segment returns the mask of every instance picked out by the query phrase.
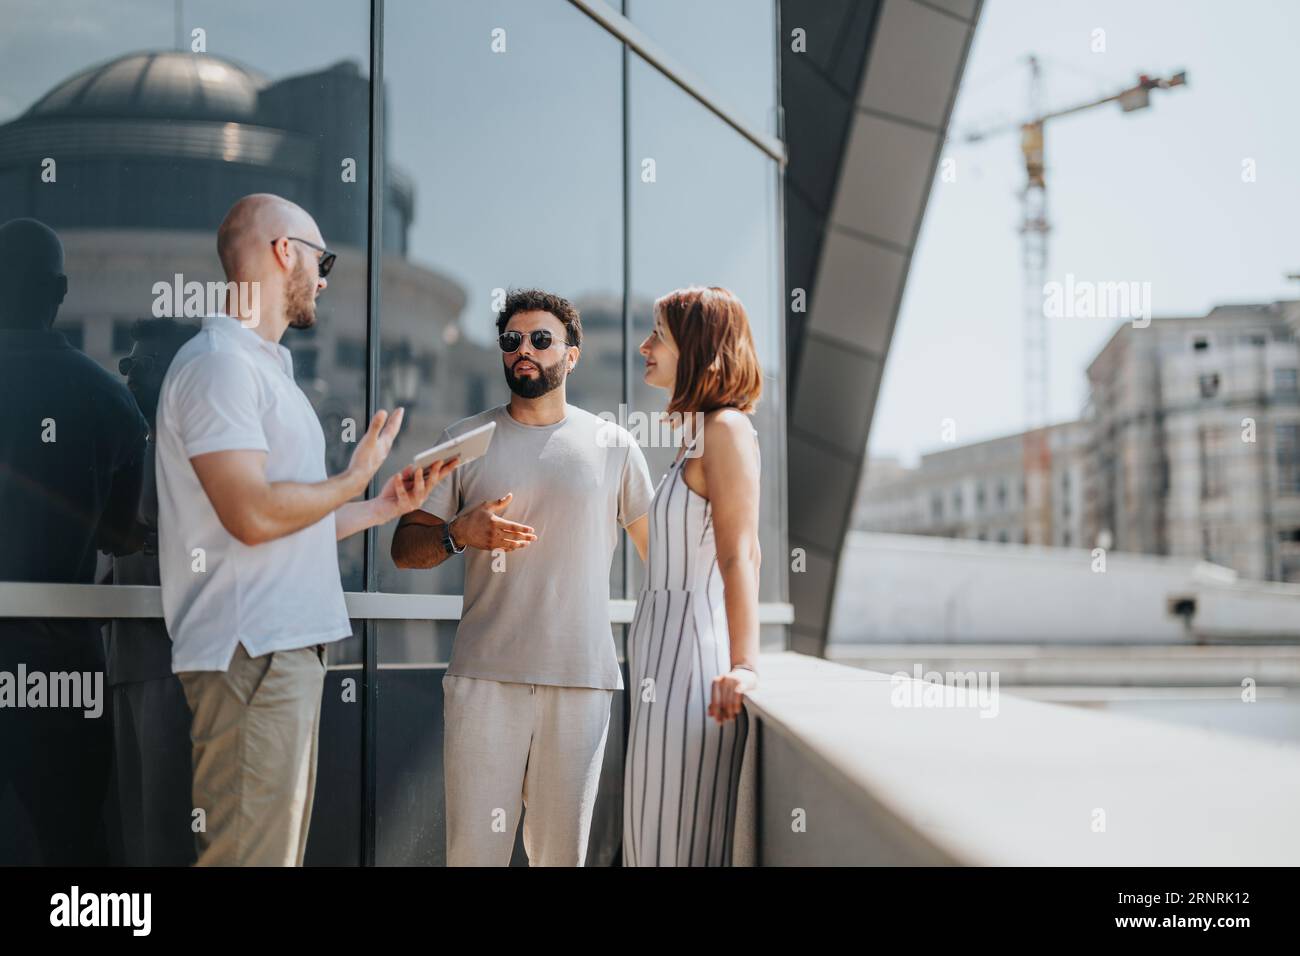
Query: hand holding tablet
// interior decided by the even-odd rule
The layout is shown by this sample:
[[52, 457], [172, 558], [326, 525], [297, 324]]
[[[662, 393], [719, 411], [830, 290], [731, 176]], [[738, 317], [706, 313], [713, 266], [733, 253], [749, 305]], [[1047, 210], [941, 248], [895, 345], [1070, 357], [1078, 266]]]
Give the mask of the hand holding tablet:
[[480, 457], [486, 453], [496, 426], [495, 421], [489, 423], [420, 453], [415, 456], [412, 463], [418, 468], [425, 469], [436, 463], [455, 458], [459, 459], [457, 467]]

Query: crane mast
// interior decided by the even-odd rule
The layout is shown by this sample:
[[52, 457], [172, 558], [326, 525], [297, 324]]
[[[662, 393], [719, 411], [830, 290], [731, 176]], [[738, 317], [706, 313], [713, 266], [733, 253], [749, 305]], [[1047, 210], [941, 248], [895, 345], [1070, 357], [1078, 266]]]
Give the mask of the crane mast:
[[968, 134], [965, 142], [978, 142], [1004, 132], [1018, 131], [1025, 178], [1020, 192], [1021, 218], [1018, 230], [1021, 237], [1025, 439], [1024, 444], [1024, 507], [1026, 544], [1051, 544], [1051, 453], [1048, 430], [1050, 410], [1050, 351], [1043, 297], [1050, 259], [1051, 224], [1049, 215], [1045, 154], [1045, 129], [1050, 121], [1116, 102], [1124, 113], [1149, 107], [1151, 90], [1185, 86], [1186, 74], [1181, 71], [1163, 79], [1140, 74], [1135, 84], [1110, 95], [1049, 112], [1042, 110], [1042, 67], [1038, 56], [1028, 55], [1028, 118], [1017, 124]]

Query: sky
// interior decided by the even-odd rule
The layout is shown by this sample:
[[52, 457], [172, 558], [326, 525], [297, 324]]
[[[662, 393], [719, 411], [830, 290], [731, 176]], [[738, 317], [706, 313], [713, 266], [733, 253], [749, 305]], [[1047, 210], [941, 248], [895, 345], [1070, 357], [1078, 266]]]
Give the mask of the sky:
[[[954, 159], [955, 181], [935, 179], [885, 370], [867, 451], [871, 457], [900, 457], [908, 464], [939, 447], [943, 419], [953, 418], [960, 444], [1021, 430], [1024, 424], [1019, 194], [1024, 174], [1015, 133], [974, 144], [960, 142], [965, 133], [1020, 121], [1027, 114], [1027, 53], [1036, 53], [1044, 64], [1043, 106], [1048, 110], [1094, 99], [1132, 84], [1140, 72], [1159, 76], [1186, 69], [1188, 87], [1153, 93], [1151, 108], [1126, 115], [1111, 105], [1049, 123], [1046, 136], [1049, 215], [1052, 227], [1048, 281], [1149, 282], [1154, 316], [1201, 315], [1217, 304], [1300, 298], [1300, 286], [1285, 277], [1300, 270], [1300, 115], [1296, 110], [1295, 42], [1300, 35], [1300, 4], [1286, 0], [1169, 0], [1062, 2], [1055, 0], [987, 0], [963, 77], [943, 158]], [[1050, 420], [1077, 418], [1086, 397], [1085, 367], [1121, 323], [1116, 319], [1048, 319], [1051, 381]], [[1093, 52], [1095, 30], [1104, 30], [1105, 51]], [[1255, 181], [1243, 182], [1243, 162], [1253, 161]]]

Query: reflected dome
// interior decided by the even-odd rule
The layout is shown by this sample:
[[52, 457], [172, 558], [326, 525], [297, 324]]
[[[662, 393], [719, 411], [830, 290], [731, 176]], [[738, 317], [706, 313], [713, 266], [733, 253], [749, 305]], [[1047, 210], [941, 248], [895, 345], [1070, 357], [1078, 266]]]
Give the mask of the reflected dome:
[[41, 98], [24, 114], [25, 118], [97, 118], [144, 117], [235, 122], [255, 122], [260, 94], [268, 80], [261, 74], [226, 59], [209, 54], [167, 51], [133, 53], [90, 68], [65, 80]]
[[[362, 247], [367, 243], [370, 80], [358, 61], [343, 59], [317, 69], [273, 78], [225, 57], [185, 51], [145, 50], [119, 56], [79, 71], [56, 85], [10, 122], [0, 124], [0, 221], [32, 214], [54, 228], [131, 228], [212, 231], [237, 197], [256, 191], [275, 192], [313, 211], [321, 228], [333, 243]], [[391, 167], [386, 170], [384, 248], [404, 255], [414, 206], [410, 177]], [[354, 179], [341, 178], [343, 161], [355, 162]], [[31, 170], [47, 170], [58, 178], [45, 182]]]

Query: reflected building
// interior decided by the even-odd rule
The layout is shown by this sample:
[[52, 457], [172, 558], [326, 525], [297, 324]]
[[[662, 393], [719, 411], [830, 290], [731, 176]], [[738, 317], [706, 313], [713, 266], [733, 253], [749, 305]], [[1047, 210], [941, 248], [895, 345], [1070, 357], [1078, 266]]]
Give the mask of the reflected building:
[[[34, 217], [56, 229], [64, 240], [70, 289], [55, 329], [108, 370], [131, 349], [130, 330], [137, 319], [173, 313], [179, 294], [159, 296], [155, 287], [223, 279], [215, 248], [216, 229], [235, 200], [251, 192], [275, 192], [308, 209], [339, 258], [319, 303], [316, 327], [290, 333], [283, 342], [293, 354], [296, 377], [323, 421], [330, 473], [346, 468], [351, 452], [349, 421], [359, 436], [366, 424], [366, 359], [369, 79], [354, 60], [274, 81], [235, 61], [210, 54], [141, 51], [81, 71], [47, 92], [18, 117], [0, 127], [0, 220]], [[464, 306], [464, 294], [453, 280], [405, 259], [414, 206], [414, 186], [409, 178], [394, 168], [386, 177], [384, 221], [384, 337], [396, 357], [378, 391], [389, 404], [418, 404], [418, 396], [433, 390], [434, 355]], [[344, 546], [339, 556], [346, 585], [360, 587], [361, 548]]]
[[[263, 74], [216, 55], [162, 51], [132, 54], [86, 69], [56, 86], [0, 130], [5, 168], [0, 170], [4, 201], [0, 216], [29, 215], [60, 229], [200, 231], [210, 238], [235, 199], [254, 190], [276, 192], [315, 212], [321, 231], [334, 244], [364, 247], [367, 233], [366, 173], [367, 129], [355, 119], [368, 111], [369, 83], [355, 62], [344, 61], [320, 71], [271, 82]], [[395, 226], [392, 243], [400, 252], [412, 209], [409, 188], [389, 191], [387, 212]], [[350, 157], [358, 162], [355, 189], [339, 190], [341, 162]], [[29, 164], [48, 158], [55, 160], [49, 176], [31, 177]]]

